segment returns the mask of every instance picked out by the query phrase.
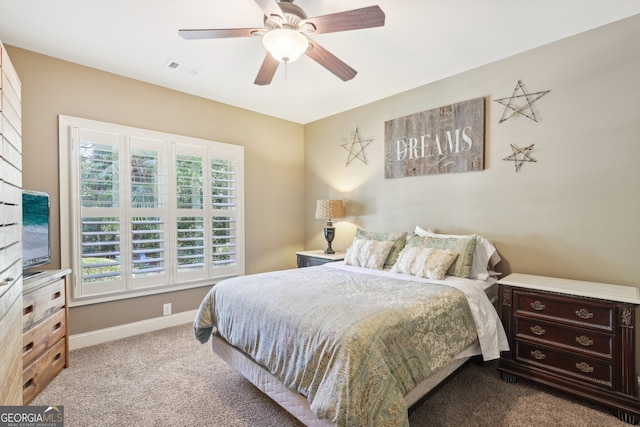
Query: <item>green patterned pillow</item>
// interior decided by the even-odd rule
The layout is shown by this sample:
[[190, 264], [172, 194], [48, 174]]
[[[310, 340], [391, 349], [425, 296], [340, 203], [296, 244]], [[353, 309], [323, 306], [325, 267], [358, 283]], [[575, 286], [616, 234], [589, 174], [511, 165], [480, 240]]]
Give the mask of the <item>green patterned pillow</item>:
[[415, 246], [448, 250], [458, 254], [457, 258], [447, 271], [448, 275], [466, 278], [470, 275], [473, 262], [473, 256], [477, 242], [476, 235], [472, 235], [456, 238], [425, 237], [414, 234], [407, 239], [407, 246]]
[[355, 235], [355, 239], [363, 239], [383, 241], [392, 241], [393, 245], [387, 258], [384, 263], [384, 268], [389, 268], [393, 266], [397, 260], [400, 252], [404, 247], [405, 245], [407, 234], [406, 232], [374, 232], [368, 231], [358, 228]]

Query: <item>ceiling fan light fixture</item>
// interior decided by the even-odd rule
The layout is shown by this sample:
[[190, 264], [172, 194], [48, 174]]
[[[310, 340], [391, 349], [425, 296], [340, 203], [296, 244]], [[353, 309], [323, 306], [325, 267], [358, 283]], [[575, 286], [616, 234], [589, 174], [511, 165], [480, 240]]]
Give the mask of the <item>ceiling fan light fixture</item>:
[[305, 53], [309, 45], [308, 39], [302, 34], [295, 30], [287, 28], [276, 28], [266, 33], [263, 37], [263, 43], [265, 48], [277, 61], [285, 63], [295, 62], [301, 55]]

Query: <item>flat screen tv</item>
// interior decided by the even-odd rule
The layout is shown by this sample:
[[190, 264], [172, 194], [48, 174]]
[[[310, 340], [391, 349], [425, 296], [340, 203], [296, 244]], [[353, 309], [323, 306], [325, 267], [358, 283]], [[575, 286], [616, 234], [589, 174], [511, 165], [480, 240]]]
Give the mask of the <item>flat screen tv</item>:
[[50, 195], [47, 193], [28, 190], [23, 190], [22, 195], [22, 239], [23, 273], [25, 278], [41, 272], [31, 270], [31, 269], [51, 262], [50, 227]]

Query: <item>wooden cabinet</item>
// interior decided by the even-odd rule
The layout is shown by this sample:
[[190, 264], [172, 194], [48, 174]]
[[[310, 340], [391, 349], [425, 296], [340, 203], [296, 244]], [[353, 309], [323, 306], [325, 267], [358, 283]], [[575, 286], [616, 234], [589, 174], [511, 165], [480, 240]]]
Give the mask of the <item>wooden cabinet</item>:
[[561, 390], [615, 409], [618, 417], [624, 421], [635, 424], [640, 420], [640, 402], [638, 398], [635, 353], [635, 313], [640, 301], [639, 290], [634, 287], [620, 286], [520, 274], [512, 274], [500, 280], [500, 314], [509, 339], [510, 352], [503, 353], [498, 367], [505, 381], [514, 382], [520, 377]]
[[23, 374], [23, 400], [25, 405], [32, 401], [35, 396], [59, 374], [62, 369], [68, 366], [69, 356], [67, 319], [68, 307], [66, 292], [66, 282], [70, 271], [66, 270], [46, 271], [47, 272], [24, 280], [22, 320], [23, 330], [23, 346], [22, 361], [24, 369]]
[[297, 267], [300, 268], [321, 265], [330, 262], [334, 262], [343, 260], [345, 256], [345, 252], [336, 252], [333, 254], [325, 254], [323, 250], [314, 250], [310, 251], [301, 251], [296, 253], [297, 257]]
[[22, 359], [21, 355], [22, 341], [21, 316], [22, 294], [22, 278], [15, 283], [0, 285], [0, 406], [22, 406]]
[[22, 153], [21, 122], [21, 84], [4, 47], [0, 41], [0, 350], [0, 406], [11, 405], [22, 405], [22, 374], [21, 339], [22, 335], [21, 318], [23, 279], [22, 281], [21, 220]]

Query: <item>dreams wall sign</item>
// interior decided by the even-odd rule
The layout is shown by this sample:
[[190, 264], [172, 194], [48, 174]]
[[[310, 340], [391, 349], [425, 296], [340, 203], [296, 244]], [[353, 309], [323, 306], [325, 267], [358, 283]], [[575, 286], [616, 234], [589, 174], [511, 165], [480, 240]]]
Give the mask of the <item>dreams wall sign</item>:
[[478, 98], [422, 112], [385, 122], [385, 178], [392, 178], [483, 170], [484, 166], [484, 146], [485, 98]]

